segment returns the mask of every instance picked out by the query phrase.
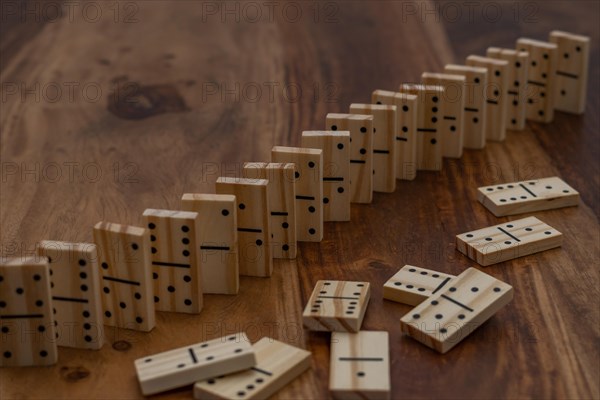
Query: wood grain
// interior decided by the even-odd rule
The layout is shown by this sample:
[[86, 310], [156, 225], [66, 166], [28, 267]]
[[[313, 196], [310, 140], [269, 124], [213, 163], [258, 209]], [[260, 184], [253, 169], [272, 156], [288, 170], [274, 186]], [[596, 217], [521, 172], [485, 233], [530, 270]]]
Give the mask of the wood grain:
[[[271, 279], [242, 277], [239, 296], [206, 295], [203, 311], [197, 316], [158, 312], [156, 328], [150, 334], [107, 327], [105, 347], [98, 352], [61, 348], [57, 367], [0, 370], [1, 398], [139, 398], [140, 394], [133, 367], [135, 358], [244, 330], [253, 342], [265, 335], [313, 351], [312, 369], [281, 391], [278, 398], [324, 398], [328, 397], [329, 334], [302, 331], [301, 313], [317, 279], [371, 281], [372, 295], [362, 328], [390, 331], [392, 398], [600, 397], [598, 358], [600, 278], [597, 267], [600, 202], [598, 90], [600, 30], [596, 22], [600, 4], [588, 1], [523, 3], [501, 2], [502, 16], [495, 24], [483, 18], [479, 7], [470, 22], [466, 6], [457, 20], [418, 12], [443, 7], [443, 3], [339, 2], [329, 24], [323, 11], [316, 23], [311, 2], [302, 2], [303, 18], [293, 24], [277, 13], [272, 22], [223, 21], [220, 14], [203, 17], [201, 3], [154, 1], [137, 3], [136, 23], [113, 22], [112, 16], [90, 24], [77, 13], [73, 23], [67, 17], [48, 23], [12, 16], [0, 29], [0, 76], [3, 85], [23, 82], [29, 87], [57, 82], [99, 83], [103, 96], [95, 102], [84, 99], [79, 90], [71, 103], [67, 95], [55, 102], [5, 92], [0, 117], [2, 171], [0, 215], [2, 253], [15, 255], [34, 251], [34, 243], [43, 239], [90, 242], [92, 225], [101, 219], [140, 226], [145, 208], [179, 209], [182, 193], [214, 192], [214, 181], [221, 175], [233, 176], [245, 161], [269, 161], [272, 145], [298, 146], [302, 130], [323, 129], [326, 113], [345, 112], [352, 102], [368, 102], [374, 89], [396, 90], [401, 82], [417, 82], [423, 71], [442, 72], [445, 63], [461, 63], [468, 54], [484, 54], [488, 46], [512, 47], [521, 35], [545, 40], [552, 28], [591, 36], [589, 85], [586, 114], [578, 116], [556, 112], [552, 124], [531, 123], [521, 132], [508, 132], [504, 143], [489, 143], [484, 150], [466, 150], [460, 160], [445, 160], [441, 172], [419, 172], [414, 181], [400, 181], [394, 194], [376, 194], [371, 205], [352, 204], [352, 222], [326, 224], [322, 243], [301, 243], [297, 260], [275, 260]], [[514, 286], [514, 300], [444, 357], [400, 334], [399, 319], [412, 307], [382, 300], [382, 284], [404, 264], [423, 266], [454, 275], [475, 264], [454, 249], [455, 234], [501, 222], [477, 202], [477, 187], [557, 175], [582, 194], [580, 206], [534, 214], [564, 234], [563, 247], [486, 268], [485, 272]], [[174, 88], [186, 105], [185, 110], [127, 120], [108, 111], [108, 96], [118, 84], [132, 83], [164, 93], [156, 84]], [[249, 83], [276, 83], [272, 102], [265, 84], [259, 101], [213, 89], [235, 88], [236, 81], [250, 90]], [[83, 166], [90, 162], [102, 168], [100, 180], [81, 179]], [[282, 88], [291, 82], [304, 89], [301, 98], [284, 97]], [[136, 102], [151, 115], [157, 108], [144, 90]], [[190, 398], [191, 387], [166, 394], [160, 398]], [[51, 181], [49, 164], [54, 162], [60, 165], [63, 179]], [[46, 165], [48, 173], [21, 175], [23, 162], [30, 170]], [[79, 162], [72, 182], [64, 162]], [[87, 178], [95, 178], [93, 167], [88, 167]]]

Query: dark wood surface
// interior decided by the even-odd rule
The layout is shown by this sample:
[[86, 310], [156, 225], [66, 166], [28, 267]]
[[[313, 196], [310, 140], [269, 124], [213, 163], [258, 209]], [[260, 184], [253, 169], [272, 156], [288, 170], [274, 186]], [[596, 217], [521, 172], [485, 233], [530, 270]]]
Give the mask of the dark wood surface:
[[[101, 220], [139, 225], [144, 208], [177, 208], [183, 192], [213, 192], [217, 175], [235, 175], [242, 162], [268, 160], [272, 145], [299, 145], [302, 130], [323, 129], [326, 112], [345, 112], [351, 102], [368, 102], [373, 89], [396, 89], [401, 82], [418, 81], [423, 71], [440, 71], [446, 62], [461, 63], [468, 54], [483, 54], [489, 45], [511, 47], [519, 35], [543, 39], [554, 28], [591, 36], [592, 51], [587, 111], [581, 116], [557, 113], [553, 124], [530, 123], [524, 132], [510, 132], [503, 143], [489, 143], [484, 151], [466, 151], [461, 160], [446, 160], [441, 173], [419, 172], [416, 181], [400, 183], [395, 194], [376, 194], [372, 205], [353, 205], [351, 223], [326, 223], [323, 243], [301, 244], [297, 261], [277, 261], [271, 279], [242, 278], [239, 296], [205, 296], [205, 310], [198, 316], [159, 313], [157, 328], [149, 334], [107, 328], [106, 346], [99, 352], [60, 349], [58, 366], [46, 368], [4, 369], [0, 371], [0, 398], [140, 398], [132, 360], [150, 354], [244, 329], [254, 341], [266, 334], [313, 351], [313, 368], [281, 392], [278, 398], [328, 398], [329, 335], [302, 331], [301, 312], [317, 279], [368, 280], [374, 287], [363, 329], [390, 331], [393, 398], [600, 398], [599, 161], [599, 2], [571, 1], [479, 3], [457, 20], [447, 3], [374, 2], [276, 3], [272, 21], [264, 7], [262, 22], [251, 22], [255, 14], [241, 2], [239, 24], [233, 15], [212, 15], [206, 7], [216, 3], [193, 1], [118, 2], [119, 15], [107, 2], [90, 2], [104, 11], [98, 19], [85, 1], [58, 20], [37, 2], [39, 12], [21, 15], [4, 8], [0, 33], [2, 100], [0, 113], [2, 178], [0, 197], [2, 255], [30, 253], [39, 240], [91, 241], [91, 226]], [[454, 250], [454, 235], [507, 220], [488, 213], [475, 199], [478, 185], [559, 175], [582, 193], [580, 206], [534, 214], [565, 234], [563, 247], [482, 269], [514, 286], [514, 300], [447, 355], [440, 355], [399, 333], [399, 319], [410, 307], [382, 300], [382, 284], [402, 265], [411, 264], [456, 274], [475, 264]], [[160, 396], [166, 398], [191, 397], [190, 387]], [[215, 95], [213, 81], [232, 90], [239, 83], [239, 100], [222, 86]], [[501, 5], [502, 15], [497, 21], [490, 4]], [[294, 23], [294, 7], [300, 7], [303, 15]], [[441, 16], [425, 12], [438, 6]], [[21, 12], [24, 3], [12, 2]], [[67, 90], [77, 84], [72, 98]]]

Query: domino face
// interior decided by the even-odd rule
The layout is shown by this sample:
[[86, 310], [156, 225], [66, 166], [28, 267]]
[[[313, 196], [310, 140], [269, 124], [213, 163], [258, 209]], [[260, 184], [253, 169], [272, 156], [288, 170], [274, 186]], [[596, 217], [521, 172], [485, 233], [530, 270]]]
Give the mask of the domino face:
[[100, 349], [104, 342], [104, 335], [97, 252], [95, 243], [73, 243], [54, 241], [41, 241], [37, 249], [39, 256], [48, 258], [51, 283], [52, 305], [57, 328], [57, 336], [56, 341], [58, 346], [86, 349]]
[[456, 236], [457, 249], [468, 257], [481, 265], [486, 266], [558, 247], [562, 245], [562, 233], [534, 217], [529, 217], [523, 219], [512, 221], [494, 226], [462, 234]]
[[252, 346], [256, 356], [256, 366], [247, 370], [223, 377], [219, 377], [196, 383], [194, 387], [194, 399], [266, 399], [270, 397], [292, 381], [305, 371], [310, 368], [311, 360], [310, 352], [267, 337], [264, 337]]
[[467, 57], [466, 64], [470, 66], [483, 67], [488, 69], [488, 85], [486, 92], [486, 140], [501, 141], [505, 140], [506, 134], [507, 97], [505, 93], [508, 86], [508, 76], [509, 66], [508, 61], [491, 58], [472, 55]]
[[529, 60], [529, 53], [525, 51], [519, 51], [511, 49], [504, 49], [493, 47], [487, 48], [487, 57], [504, 60], [508, 62], [507, 79], [508, 83], [505, 92], [507, 99], [506, 123], [507, 129], [514, 130], [524, 130], [526, 122], [526, 95]]
[[244, 333], [238, 333], [212, 340], [172, 350], [138, 359], [134, 362], [142, 393], [146, 396], [192, 384], [198, 381], [251, 368], [256, 364], [255, 354], [253, 349]]
[[579, 201], [579, 193], [558, 177], [552, 177], [535, 180], [518, 182], [482, 187], [478, 188], [478, 200], [490, 211], [496, 216], [506, 216], [578, 205]]
[[296, 197], [297, 237], [298, 241], [319, 242], [323, 239], [323, 205], [322, 201], [323, 195], [323, 151], [319, 149], [312, 149], [289, 147], [274, 146], [272, 150], [272, 162], [287, 162], [296, 164], [297, 179], [296, 182]]
[[212, 294], [237, 294], [239, 289], [239, 267], [237, 225], [237, 210], [236, 197], [232, 195], [206, 194], [183, 194], [181, 204], [183, 210], [190, 211], [198, 213], [199, 225], [197, 232], [197, 238], [199, 245], [203, 293]]
[[552, 31], [549, 36], [549, 41], [557, 45], [557, 67], [555, 80], [555, 109], [566, 112], [580, 114], [585, 111], [586, 96], [588, 77], [588, 71], [590, 44], [590, 39], [589, 37], [558, 31]]
[[484, 149], [486, 142], [486, 135], [485, 131], [486, 121], [486, 106], [485, 93], [488, 83], [488, 73], [486, 68], [474, 67], [450, 64], [445, 66], [444, 72], [451, 74], [464, 75], [466, 80], [463, 134], [463, 139], [464, 147], [470, 149]]
[[199, 230], [199, 221], [198, 216], [196, 212], [147, 209], [143, 214], [145, 224], [150, 233], [152, 269], [154, 284], [154, 295], [155, 309], [159, 311], [193, 313], [200, 313], [203, 306], [203, 298], [199, 242], [197, 234]]
[[297, 169], [293, 163], [265, 163], [258, 162], [254, 163], [245, 163], [243, 169], [243, 176], [248, 179], [265, 179], [269, 181], [268, 187], [269, 203], [270, 210], [269, 211], [272, 236], [271, 243], [272, 253], [274, 258], [292, 259], [296, 258], [297, 254], [296, 219], [296, 207], [295, 202], [296, 190], [295, 186], [296, 182], [295, 174]]
[[336, 281], [327, 281], [319, 280], [316, 285], [303, 313], [303, 325], [310, 330], [317, 331], [359, 332], [370, 297], [370, 283], [366, 282]]
[[395, 143], [396, 131], [396, 106], [392, 105], [356, 104], [351, 104], [350, 109], [350, 114], [373, 115], [373, 191], [390, 193], [395, 191], [396, 185], [396, 147]]
[[334, 131], [349, 131], [351, 139], [350, 150], [350, 195], [352, 203], [371, 203], [373, 194], [373, 156], [372, 152], [373, 146], [373, 115], [335, 114], [328, 114], [326, 118], [327, 129]]
[[558, 50], [556, 44], [524, 38], [519, 38], [516, 45], [518, 50], [528, 52], [530, 56], [530, 64], [528, 70], [527, 82], [528, 86], [527, 90], [528, 94], [526, 113], [527, 119], [535, 121], [548, 123], [553, 120], [554, 112], [555, 85], [557, 65]]
[[98, 222], [94, 228], [94, 239], [97, 249], [101, 275], [100, 284], [102, 288], [102, 302], [104, 313], [104, 324], [117, 327], [145, 331], [150, 331], [155, 325], [155, 314], [150, 253], [150, 236], [147, 230], [137, 227], [104, 222]]
[[438, 85], [443, 87], [444, 91], [443, 99], [444, 97], [445, 112], [442, 119], [440, 128], [443, 136], [442, 156], [452, 158], [458, 158], [462, 157], [463, 151], [463, 126], [465, 97], [463, 93], [465, 89], [466, 78], [462, 75], [458, 75], [438, 73], [430, 73], [426, 72], [422, 74], [422, 82], [426, 85]]
[[424, 301], [432, 295], [443, 289], [455, 276], [435, 271], [409, 265], [405, 265], [383, 285], [383, 298], [404, 304], [413, 305], [417, 305]]
[[0, 343], [0, 367], [21, 366], [45, 366], [55, 364], [57, 360], [57, 355], [55, 322], [52, 310], [49, 270], [47, 260], [34, 257], [22, 258], [2, 258], [0, 260], [0, 321], [2, 336]]
[[329, 389], [334, 399], [389, 399], [391, 390], [389, 344], [389, 336], [387, 331], [361, 331], [357, 333], [333, 332], [331, 338], [330, 372]]
[[268, 181], [261, 179], [251, 179], [227, 177], [219, 177], [216, 182], [216, 193], [221, 194], [235, 195], [238, 203], [237, 217], [238, 225], [239, 267], [240, 275], [263, 277], [271, 276], [273, 267], [271, 247], [270, 242], [271, 238], [268, 191]]
[[323, 150], [323, 218], [325, 222], [330, 221], [350, 221], [350, 135], [349, 131], [304, 131], [302, 134], [302, 146], [308, 148], [314, 148]]
[[418, 99], [417, 136], [417, 170], [441, 170], [442, 166], [442, 156], [443, 138], [441, 130], [441, 119], [445, 112], [443, 97], [443, 87], [435, 85], [407, 84], [400, 85], [400, 92], [417, 95]]
[[382, 90], [375, 90], [372, 95], [372, 102], [376, 104], [394, 105], [397, 109], [396, 114], [396, 135], [395, 139], [396, 155], [396, 179], [411, 180], [415, 179], [417, 171], [417, 133], [416, 129], [417, 121], [417, 96], [409, 94]]
[[473, 268], [469, 268], [462, 273], [445, 288], [416, 307], [404, 316], [401, 320], [401, 330], [425, 345], [441, 353], [446, 353], [499, 310], [511, 301], [513, 297], [513, 288], [507, 284]]

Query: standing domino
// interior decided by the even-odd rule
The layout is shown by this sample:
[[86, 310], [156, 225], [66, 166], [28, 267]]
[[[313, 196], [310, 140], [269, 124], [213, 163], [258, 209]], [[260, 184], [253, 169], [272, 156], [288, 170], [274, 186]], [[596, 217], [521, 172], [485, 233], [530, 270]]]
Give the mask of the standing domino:
[[199, 228], [197, 232], [202, 270], [202, 289], [204, 294], [237, 294], [239, 287], [239, 268], [237, 222], [237, 212], [236, 197], [232, 195], [206, 194], [183, 194], [181, 203], [183, 210], [197, 212], [199, 217]]
[[370, 283], [366, 282], [334, 281], [324, 281], [320, 280], [317, 283], [303, 313], [303, 325], [310, 330], [317, 331], [326, 331], [359, 332], [370, 297]]
[[55, 241], [42, 241], [39, 245], [37, 250], [39, 256], [48, 257], [51, 277], [51, 288], [54, 316], [58, 328], [57, 346], [99, 350], [104, 344], [102, 310], [96, 245], [89, 243], [71, 243]]
[[552, 31], [549, 37], [549, 41], [557, 45], [558, 59], [557, 64], [555, 88], [555, 109], [566, 112], [580, 114], [585, 111], [586, 96], [588, 77], [588, 71], [590, 44], [590, 38], [585, 36], [577, 35], [560, 31]]
[[383, 285], [383, 297], [389, 300], [414, 306], [419, 304], [446, 286], [455, 276], [435, 271], [409, 265], [405, 265]]
[[1, 328], [0, 355], [0, 367], [21, 366], [45, 366], [55, 364], [57, 360], [57, 350], [55, 338], [55, 324], [52, 308], [48, 262], [47, 258], [28, 257], [2, 258], [0, 260], [0, 324]]
[[459, 251], [482, 266], [486, 266], [558, 247], [562, 245], [562, 233], [534, 217], [526, 218], [505, 223], [456, 236], [456, 246]]
[[372, 95], [372, 102], [376, 104], [382, 104], [393, 105], [397, 107], [396, 118], [396, 179], [412, 180], [416, 177], [417, 169], [417, 133], [416, 129], [417, 121], [417, 96], [405, 93], [380, 90], [375, 90]]
[[446, 353], [499, 310], [511, 301], [513, 297], [513, 290], [511, 286], [473, 268], [469, 268], [462, 273], [445, 288], [416, 307], [404, 316], [401, 320], [401, 331], [429, 347], [441, 353]]
[[331, 338], [330, 371], [329, 389], [334, 399], [355, 399], [359, 400], [370, 399], [389, 399], [391, 389], [389, 343], [389, 334], [385, 331], [361, 331], [357, 333], [333, 332]]
[[199, 242], [198, 237], [199, 225], [198, 214], [194, 212], [148, 209], [143, 212], [144, 221], [150, 233], [152, 266], [154, 285], [154, 295], [155, 309], [159, 311], [193, 313], [200, 313], [203, 306], [203, 299]]
[[104, 222], [98, 222], [94, 228], [94, 239], [98, 252], [98, 261], [101, 273], [102, 301], [104, 312], [104, 325], [150, 332], [155, 325], [155, 315], [150, 254], [150, 237], [147, 230], [137, 227]]
[[197, 382], [194, 387], [194, 398], [199, 400], [212, 399], [267, 399], [295, 379], [310, 367], [311, 361], [310, 352], [267, 337], [264, 337], [252, 346], [256, 356], [256, 366], [245, 371]]
[[322, 201], [323, 195], [323, 151], [319, 149], [311, 149], [303, 148], [274, 146], [272, 149], [272, 161], [292, 163], [296, 164], [296, 201], [297, 233], [298, 241], [319, 242], [323, 239], [323, 205]]
[[350, 221], [350, 192], [349, 188], [350, 172], [350, 133], [347, 131], [304, 131], [302, 134], [302, 146], [308, 148], [314, 148], [323, 150], [323, 217], [325, 222], [330, 221]]
[[256, 363], [255, 353], [248, 339], [244, 333], [239, 333], [161, 353], [134, 360], [135, 367], [143, 396], [147, 396], [188, 385], [202, 380], [236, 372], [253, 367]]
[[271, 247], [270, 242], [271, 238], [268, 193], [267, 189], [268, 181], [261, 179], [250, 179], [227, 177], [219, 177], [216, 182], [216, 193], [221, 194], [235, 195], [238, 202], [237, 219], [238, 223], [239, 257], [239, 271], [241, 275], [263, 277], [271, 276], [273, 267]]

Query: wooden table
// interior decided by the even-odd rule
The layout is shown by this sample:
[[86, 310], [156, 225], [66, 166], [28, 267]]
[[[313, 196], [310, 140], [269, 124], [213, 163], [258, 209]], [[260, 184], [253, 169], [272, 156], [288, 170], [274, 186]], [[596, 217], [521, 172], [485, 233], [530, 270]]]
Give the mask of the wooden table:
[[[300, 314], [317, 279], [369, 280], [374, 287], [363, 329], [390, 331], [393, 398], [434, 398], [599, 397], [599, 203], [599, 2], [582, 1], [481, 3], [461, 10], [446, 3], [376, 2], [321, 2], [227, 3], [231, 13], [222, 13], [221, 3], [190, 1], [80, 2], [63, 7], [62, 19], [44, 2], [6, 2], [17, 9], [3, 9], [1, 34], [2, 130], [1, 242], [3, 255], [31, 252], [39, 240], [91, 241], [93, 224], [101, 220], [139, 225], [144, 208], [178, 208], [183, 192], [212, 192], [218, 175], [234, 176], [244, 161], [268, 161], [272, 145], [299, 145], [302, 130], [323, 129], [326, 112], [345, 112], [351, 102], [368, 102], [373, 89], [396, 89], [401, 82], [419, 80], [423, 71], [439, 71], [448, 62], [462, 63], [467, 54], [483, 54], [488, 46], [512, 47], [519, 35], [543, 39], [555, 28], [592, 36], [592, 51], [587, 113], [581, 116], [557, 113], [552, 124], [529, 123], [526, 131], [509, 133], [505, 142], [488, 144], [484, 151], [465, 151], [463, 159], [446, 159], [441, 173], [419, 172], [416, 181], [400, 183], [395, 194], [376, 194], [371, 205], [353, 205], [351, 223], [327, 223], [322, 243], [302, 243], [296, 261], [275, 261], [275, 273], [270, 279], [242, 278], [239, 296], [205, 296], [205, 310], [198, 316], [159, 314], [157, 327], [150, 333], [108, 329], [105, 348], [97, 352], [60, 348], [58, 365], [48, 368], [3, 369], [0, 373], [0, 398], [140, 398], [132, 362], [138, 357], [244, 329], [253, 340], [268, 335], [309, 349], [313, 354], [313, 369], [280, 392], [279, 398], [328, 398], [329, 335], [303, 331]], [[442, 356], [399, 333], [399, 320], [411, 307], [382, 300], [382, 285], [401, 265], [412, 264], [455, 274], [475, 264], [454, 249], [454, 235], [507, 220], [495, 218], [476, 201], [476, 188], [486, 184], [559, 175], [582, 193], [580, 206], [535, 214], [565, 234], [563, 247], [483, 269], [514, 286], [515, 300], [448, 354]], [[165, 398], [191, 397], [190, 387], [166, 394]]]

